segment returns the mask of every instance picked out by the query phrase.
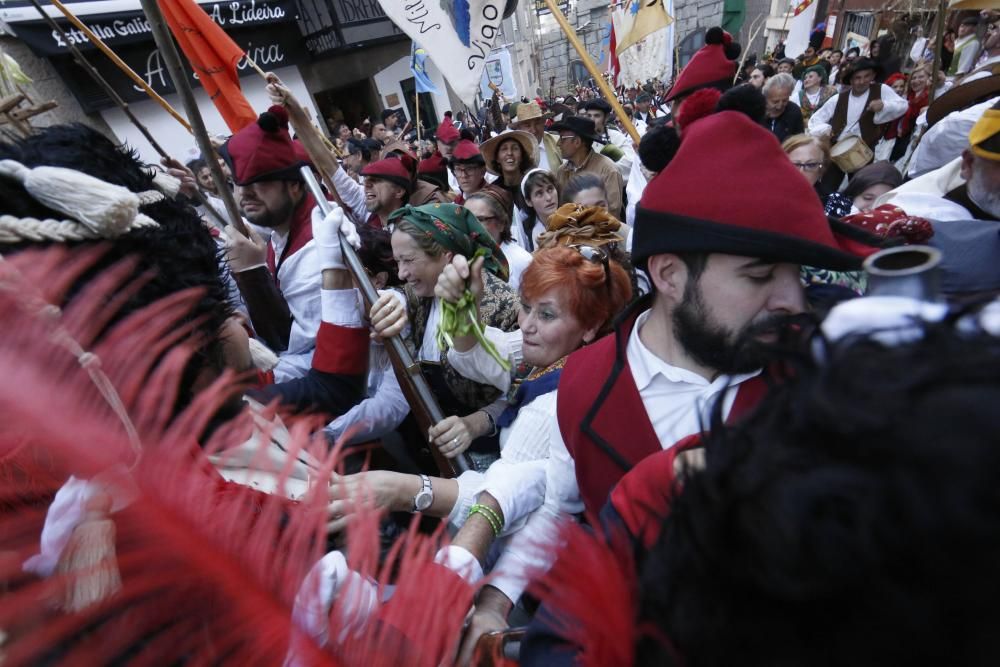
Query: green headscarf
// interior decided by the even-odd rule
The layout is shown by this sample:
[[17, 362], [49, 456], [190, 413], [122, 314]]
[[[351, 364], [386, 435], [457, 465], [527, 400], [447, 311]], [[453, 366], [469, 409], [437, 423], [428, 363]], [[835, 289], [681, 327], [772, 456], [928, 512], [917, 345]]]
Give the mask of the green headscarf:
[[802, 73], [802, 78], [803, 80], [808, 73], [815, 72], [819, 75], [821, 82], [821, 87], [826, 85], [828, 74], [827, 70], [821, 64], [816, 64], [805, 69]]
[[404, 206], [391, 213], [388, 219], [389, 223], [404, 219], [411, 223], [428, 237], [450, 252], [462, 255], [471, 260], [479, 248], [485, 251], [485, 269], [505, 281], [509, 274], [507, 261], [499, 247], [489, 233], [468, 209], [452, 203], [430, 203], [420, 206]]

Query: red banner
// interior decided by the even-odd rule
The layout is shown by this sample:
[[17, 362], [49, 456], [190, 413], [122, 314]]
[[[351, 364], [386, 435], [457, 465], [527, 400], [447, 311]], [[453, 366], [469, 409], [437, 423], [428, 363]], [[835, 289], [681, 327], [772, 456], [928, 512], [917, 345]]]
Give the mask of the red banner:
[[257, 115], [242, 93], [236, 67], [244, 52], [206, 12], [192, 0], [159, 0], [160, 8], [171, 31], [206, 91], [230, 130], [234, 133], [256, 120]]

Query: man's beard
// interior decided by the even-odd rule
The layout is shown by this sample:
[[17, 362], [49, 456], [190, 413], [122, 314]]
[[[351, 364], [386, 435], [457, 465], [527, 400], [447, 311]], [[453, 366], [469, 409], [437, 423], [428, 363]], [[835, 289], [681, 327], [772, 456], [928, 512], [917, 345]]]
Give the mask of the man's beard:
[[672, 313], [674, 335], [687, 354], [700, 365], [728, 375], [748, 373], [763, 367], [769, 355], [768, 347], [757, 338], [765, 333], [780, 333], [789, 320], [782, 316], [771, 316], [759, 322], [750, 324], [735, 332], [711, 321], [696, 281], [687, 283], [682, 303]]
[[[974, 163], [973, 168], [967, 186], [967, 192], [970, 199], [980, 208], [994, 218], [1000, 219], [1000, 191], [995, 190], [990, 188], [988, 184], [984, 182], [986, 179], [982, 169], [977, 169]], [[982, 159], [976, 156], [976, 160]]]
[[267, 228], [274, 228], [290, 223], [296, 204], [287, 193], [278, 207], [274, 209], [265, 209], [251, 216], [244, 213], [248, 220], [256, 225]]

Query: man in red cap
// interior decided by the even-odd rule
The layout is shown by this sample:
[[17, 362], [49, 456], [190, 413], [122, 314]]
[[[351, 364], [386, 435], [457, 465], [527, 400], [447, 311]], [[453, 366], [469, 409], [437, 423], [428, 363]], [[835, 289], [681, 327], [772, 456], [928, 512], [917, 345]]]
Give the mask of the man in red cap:
[[698, 50], [678, 75], [664, 101], [671, 104], [671, 116], [676, 117], [679, 107], [685, 98], [695, 91], [706, 88], [713, 88], [724, 91], [732, 87], [737, 67], [736, 61], [741, 51], [740, 45], [732, 40], [732, 36], [720, 27], [713, 27], [708, 30], [705, 37], [705, 46]]
[[358, 223], [367, 224], [376, 228], [383, 229], [389, 214], [407, 203], [414, 186], [411, 170], [405, 161], [413, 159], [408, 156], [395, 154], [368, 164], [361, 171], [364, 181], [363, 185], [356, 182], [341, 169], [335, 169], [332, 180], [338, 194]]
[[[447, 114], [435, 132], [436, 137], [437, 153], [447, 162], [452, 156], [453, 151], [459, 142], [461, 137], [459, 132], [452, 122], [450, 115]], [[449, 189], [458, 193], [459, 187], [457, 181], [452, 173], [448, 172], [448, 181]]]
[[[773, 135], [742, 113], [724, 110], [688, 124], [675, 158], [647, 187], [636, 212], [632, 260], [647, 270], [654, 291], [629, 308], [612, 334], [570, 355], [560, 378], [554, 427], [546, 474], [546, 499], [499, 558], [523, 564], [523, 576], [498, 575], [479, 595], [477, 627], [501, 625], [529, 579], [550, 565], [553, 549], [544, 548], [559, 536], [554, 520], [585, 511], [595, 516], [620, 478], [643, 459], [701, 431], [714, 402], [720, 399], [723, 417], [733, 419], [753, 405], [765, 391], [759, 342], [768, 340], [785, 317], [800, 313], [806, 308], [799, 273], [802, 264], [839, 270], [859, 268], [862, 254], [875, 249], [836, 235], [822, 208], [805, 179], [799, 178]], [[505, 508], [495, 507], [507, 524], [524, 518]], [[735, 173], [719, 169], [718, 164], [754, 165]], [[470, 549], [477, 558], [486, 557], [475, 544]]]
[[459, 205], [463, 204], [465, 197], [490, 186], [488, 179], [485, 160], [478, 147], [475, 143], [465, 138], [456, 144], [448, 163], [458, 187], [459, 194], [454, 201]]
[[310, 217], [316, 202], [303, 183], [299, 170], [305, 163], [298, 156], [288, 130], [288, 114], [279, 106], [273, 106], [253, 123], [233, 135], [220, 150], [236, 184], [235, 196], [245, 218], [259, 228], [271, 230], [266, 242], [251, 227], [249, 238], [233, 231], [227, 234], [227, 260], [244, 300], [256, 334], [279, 354], [279, 365], [274, 369], [275, 381], [280, 382], [305, 375], [309, 370], [320, 323], [320, 272]]

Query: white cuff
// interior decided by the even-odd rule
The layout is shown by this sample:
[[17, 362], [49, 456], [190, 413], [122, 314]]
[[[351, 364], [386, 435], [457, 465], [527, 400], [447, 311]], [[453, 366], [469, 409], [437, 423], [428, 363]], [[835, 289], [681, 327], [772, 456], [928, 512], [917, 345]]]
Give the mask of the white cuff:
[[434, 562], [446, 566], [464, 579], [470, 584], [476, 584], [484, 575], [482, 567], [478, 561], [467, 549], [454, 545], [449, 545], [440, 549], [435, 556]]
[[321, 298], [322, 320], [328, 323], [344, 327], [359, 328], [364, 326], [362, 318], [359, 293], [357, 288], [331, 290], [321, 289]]

